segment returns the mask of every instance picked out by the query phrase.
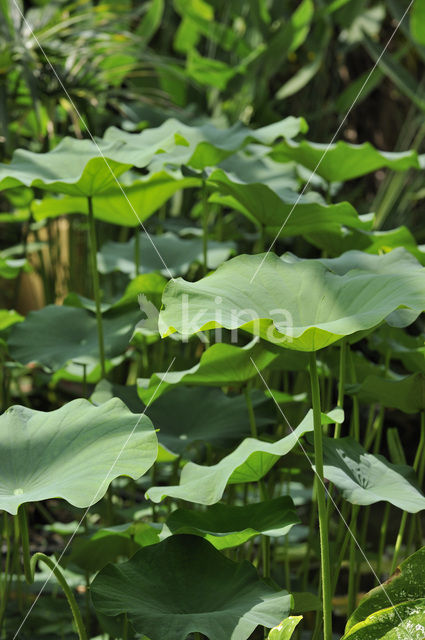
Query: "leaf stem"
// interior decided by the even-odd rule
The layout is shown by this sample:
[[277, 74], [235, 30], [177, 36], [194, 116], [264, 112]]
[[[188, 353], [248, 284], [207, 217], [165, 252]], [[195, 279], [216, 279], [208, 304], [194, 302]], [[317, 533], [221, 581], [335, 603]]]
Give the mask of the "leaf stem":
[[18, 511], [18, 518], [21, 537], [24, 571], [25, 577], [28, 584], [33, 584], [37, 562], [42, 562], [47, 565], [55, 576], [62, 588], [70, 606], [78, 633], [80, 640], [88, 640], [87, 635], [79, 608], [74, 595], [69, 586], [57, 563], [43, 553], [37, 552], [31, 558], [29, 546], [29, 537], [27, 520], [25, 506], [21, 505]]
[[134, 241], [134, 256], [135, 270], [135, 274], [136, 278], [139, 274], [140, 270], [140, 233], [138, 227], [135, 232]]
[[[340, 348], [339, 371], [338, 391], [337, 406], [343, 410], [344, 401], [345, 381], [347, 348], [348, 350], [349, 348], [345, 339], [341, 340]], [[339, 438], [341, 433], [341, 423], [335, 423], [334, 438]]]
[[96, 309], [96, 315], [99, 350], [99, 355], [101, 370], [102, 379], [106, 377], [105, 361], [104, 340], [101, 307], [101, 296], [99, 280], [99, 276], [97, 268], [97, 246], [92, 197], [89, 195], [87, 199], [88, 203], [89, 237], [90, 256], [93, 286]]
[[348, 608], [347, 615], [349, 618], [356, 606], [356, 587], [357, 579], [356, 581], [357, 571], [356, 546], [357, 522], [359, 509], [359, 505], [352, 505], [352, 516], [350, 526], [351, 533], [350, 537], [349, 558], [349, 574], [348, 597]]
[[314, 442], [316, 475], [318, 479], [317, 486], [317, 495], [319, 519], [321, 564], [322, 597], [323, 607], [323, 618], [324, 640], [332, 640], [332, 612], [330, 567], [329, 546], [328, 523], [325, 494], [325, 490], [323, 470], [323, 440], [321, 420], [321, 408], [319, 382], [317, 371], [316, 356], [315, 352], [310, 352], [310, 375], [313, 411], [314, 433]]
[[[395, 570], [397, 566], [407, 520], [408, 512], [404, 511], [401, 518], [399, 530], [396, 541], [391, 569], [392, 574]], [[414, 461], [413, 466], [414, 471], [417, 472], [422, 459], [425, 445], [425, 413], [421, 411], [421, 426], [420, 439]], [[421, 485], [423, 478], [420, 478]]]
[[208, 197], [205, 180], [203, 180], [202, 185], [202, 218], [203, 240], [203, 267], [204, 275], [206, 275], [208, 268], [208, 204]]

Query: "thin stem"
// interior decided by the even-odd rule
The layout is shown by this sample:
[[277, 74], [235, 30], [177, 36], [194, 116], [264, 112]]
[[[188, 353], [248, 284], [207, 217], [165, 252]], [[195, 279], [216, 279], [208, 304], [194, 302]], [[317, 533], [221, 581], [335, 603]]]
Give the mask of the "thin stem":
[[97, 248], [95, 224], [94, 219], [92, 197], [90, 196], [87, 198], [88, 202], [89, 238], [90, 256], [93, 286], [96, 309], [96, 316], [99, 350], [99, 355], [101, 370], [101, 374], [102, 378], [106, 378], [105, 359], [104, 340], [101, 308], [101, 296], [99, 280], [99, 276], [97, 268]]
[[408, 512], [404, 511], [401, 518], [399, 530], [396, 541], [394, 551], [393, 559], [391, 569], [391, 574], [393, 574], [397, 566], [399, 556], [407, 520]]
[[[399, 530], [396, 541], [391, 569], [392, 574], [396, 569], [403, 539], [405, 529], [408, 516], [408, 512], [404, 511], [401, 520]], [[423, 457], [423, 453], [425, 445], [425, 413], [421, 412], [421, 428], [420, 439], [414, 461], [413, 466], [415, 472], [417, 472]], [[420, 480], [421, 485], [422, 484], [423, 476]]]
[[356, 548], [357, 521], [359, 509], [359, 505], [353, 505], [352, 510], [352, 517], [350, 527], [352, 535], [350, 537], [349, 562], [349, 575], [348, 598], [348, 610], [347, 615], [350, 616], [356, 607], [356, 579], [357, 571]]
[[208, 270], [208, 197], [205, 180], [202, 184], [202, 217], [203, 239], [203, 266], [204, 276]]
[[135, 275], [138, 276], [140, 271], [140, 236], [139, 229], [136, 229], [134, 239], [134, 255], [135, 271]]
[[[338, 390], [337, 406], [342, 409], [344, 404], [345, 376], [346, 368], [346, 361], [347, 347], [346, 339], [342, 339], [340, 346], [339, 375]], [[334, 438], [339, 438], [341, 433], [341, 424], [335, 423]]]
[[258, 432], [252, 400], [251, 393], [252, 382], [248, 381], [244, 388], [244, 391], [246, 402], [248, 412], [251, 434], [253, 438], [258, 438]]
[[327, 515], [323, 469], [323, 441], [321, 421], [321, 409], [319, 383], [317, 371], [316, 356], [315, 352], [310, 352], [310, 371], [311, 387], [313, 410], [314, 434], [314, 443], [316, 474], [318, 479], [317, 486], [317, 495], [319, 518], [321, 563], [323, 615], [324, 640], [332, 640], [332, 613], [330, 568], [329, 545], [328, 522]]
[[378, 584], [382, 569], [382, 561], [385, 550], [386, 539], [387, 535], [388, 524], [391, 506], [390, 503], [386, 503], [383, 520], [382, 521], [380, 531], [380, 537], [378, 550], [377, 569], [376, 569]]
[[124, 613], [123, 622], [123, 631], [122, 640], [128, 640], [128, 617], [126, 612]]
[[42, 562], [47, 565], [55, 576], [62, 588], [70, 606], [78, 633], [80, 640], [88, 640], [87, 635], [79, 608], [74, 595], [69, 586], [57, 563], [43, 553], [37, 552], [32, 557], [30, 556], [28, 527], [25, 508], [22, 504], [18, 511], [18, 518], [21, 537], [24, 571], [25, 577], [28, 584], [33, 584], [37, 562]]

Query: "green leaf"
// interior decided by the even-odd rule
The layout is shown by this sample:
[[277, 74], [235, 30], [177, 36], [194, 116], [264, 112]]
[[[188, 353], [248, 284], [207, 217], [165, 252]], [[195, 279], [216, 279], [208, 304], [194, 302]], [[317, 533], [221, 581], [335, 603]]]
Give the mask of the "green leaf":
[[330, 481], [341, 491], [344, 498], [353, 504], [366, 505], [373, 504], [380, 501], [385, 501], [409, 513], [415, 513], [425, 508], [425, 498], [418, 489], [415, 474], [412, 468], [405, 465], [395, 465], [390, 463], [382, 456], [368, 453], [364, 448], [351, 437], [334, 439], [324, 437], [324, 476]]
[[[54, 371], [59, 369], [71, 361], [83, 362], [89, 365], [97, 364], [99, 360], [97, 325], [95, 315], [84, 309], [64, 306], [49, 305], [38, 311], [30, 312], [24, 322], [18, 324], [13, 327], [8, 343], [11, 356], [20, 363], [27, 364], [34, 361]], [[105, 314], [103, 320], [106, 358], [110, 359], [125, 352], [127, 348], [135, 326], [140, 317], [140, 310], [136, 309], [120, 314]]]
[[348, 633], [344, 635], [342, 640], [419, 640], [423, 640], [425, 629], [424, 623], [425, 619], [425, 598], [405, 602], [394, 607], [389, 607], [373, 614], [368, 618], [351, 629]]
[[[182, 454], [195, 444], [204, 444], [209, 443], [216, 447], [221, 447], [234, 445], [242, 438], [249, 435], [249, 417], [244, 395], [229, 396], [223, 393], [220, 389], [203, 387], [185, 387], [179, 386], [161, 397], [157, 398], [147, 410], [147, 414], [159, 430], [158, 437], [161, 445], [173, 453]], [[261, 429], [273, 422], [275, 418], [273, 406], [261, 391], [253, 389], [252, 396], [253, 407], [256, 413], [257, 428]]]
[[102, 150], [108, 159], [108, 164], [103, 159], [97, 146], [89, 140], [81, 140], [65, 137], [54, 150], [46, 153], [36, 153], [20, 149], [14, 153], [11, 163], [0, 165], [0, 190], [23, 185], [42, 188], [46, 190], [75, 195], [90, 196], [103, 191], [115, 183], [116, 178], [131, 167], [131, 162], [113, 160], [110, 156], [124, 157], [119, 152], [120, 145], [113, 143], [109, 145], [102, 145]]
[[411, 11], [410, 18], [410, 25], [411, 33], [416, 42], [420, 44], [425, 46], [425, 6], [422, 0], [415, 0]]
[[[138, 379], [138, 393], [144, 403], [148, 403], [157, 389], [156, 398], [161, 394], [170, 389], [175, 385], [201, 385], [212, 386], [241, 385], [258, 374], [257, 367], [261, 372], [277, 358], [277, 354], [267, 350], [264, 345], [254, 339], [244, 347], [222, 343], [218, 343], [211, 346], [202, 354], [199, 362], [187, 370], [155, 373], [148, 379]], [[160, 381], [161, 387], [157, 388]]]
[[401, 361], [408, 371], [425, 373], [425, 335], [423, 334], [416, 336], [409, 335], [405, 331], [387, 326], [383, 326], [376, 332], [370, 338], [372, 348], [385, 355], [389, 350], [391, 353], [391, 358]]
[[19, 274], [21, 270], [28, 271], [32, 269], [29, 264], [25, 258], [10, 258], [0, 254], [0, 278], [11, 279], [16, 278]]
[[0, 309], [0, 331], [3, 331], [16, 323], [24, 321], [24, 317], [17, 312], [13, 310]]
[[[186, 337], [200, 331], [223, 327], [231, 330], [242, 329], [281, 346], [304, 351], [312, 351], [328, 346], [342, 337], [374, 328], [386, 319], [397, 326], [405, 326], [413, 321], [425, 307], [425, 269], [404, 249], [396, 249], [389, 254], [376, 256], [354, 251], [332, 260], [289, 260], [284, 256], [282, 260], [273, 254], [241, 255], [225, 263], [211, 275], [193, 283], [178, 279], [166, 286], [163, 296], [163, 307], [159, 319], [160, 333], [165, 336], [176, 331]], [[403, 306], [402, 312], [392, 313]]]
[[161, 25], [161, 22], [164, 10], [164, 0], [151, 0], [150, 4], [141, 22], [136, 30], [137, 35], [142, 38], [144, 46], [146, 46], [155, 34], [158, 29]]
[[262, 502], [240, 506], [236, 506], [219, 503], [209, 507], [204, 511], [177, 509], [168, 517], [161, 533], [161, 539], [173, 534], [191, 534], [203, 537], [217, 549], [224, 549], [237, 546], [260, 534], [273, 537], [286, 535], [294, 525], [301, 522], [297, 516], [293, 502], [290, 497], [285, 496]]
[[[161, 235], [151, 235], [149, 240], [146, 234], [140, 234], [139, 243], [140, 248], [139, 255], [139, 270], [144, 273], [158, 271], [167, 276], [173, 276], [186, 274], [193, 263], [203, 263], [203, 243], [202, 238], [183, 239], [170, 231]], [[103, 245], [98, 255], [98, 268], [101, 273], [110, 273], [114, 271], [120, 271], [127, 274], [131, 277], [135, 277], [135, 239], [131, 238], [128, 242], [122, 243], [110, 241]], [[227, 259], [236, 247], [233, 242], [218, 242], [209, 240], [207, 257], [209, 269], [214, 269]]]
[[[176, 177], [163, 171], [150, 175], [146, 180], [138, 180], [129, 185], [123, 184], [122, 191], [116, 183], [92, 197], [93, 211], [95, 218], [118, 225], [133, 227], [139, 227], [141, 222], [147, 219], [166, 202], [173, 194], [182, 189], [199, 186], [200, 182], [198, 178], [188, 178]], [[78, 213], [88, 215], [88, 205], [86, 197], [72, 196], [66, 196], [61, 198], [45, 198], [40, 201], [34, 201], [32, 205], [32, 211], [36, 220], [42, 220], [46, 218], [54, 218], [64, 215]]]
[[407, 376], [399, 376], [393, 375], [393, 378], [384, 378], [379, 376], [369, 375], [363, 380], [361, 384], [348, 386], [347, 393], [358, 396], [360, 402], [370, 404], [377, 402], [384, 407], [394, 408], [402, 411], [406, 413], [417, 413], [425, 409], [425, 373], [417, 373]]
[[91, 587], [92, 600], [96, 610], [107, 615], [115, 616], [125, 612], [133, 628], [140, 633], [144, 633], [152, 640], [185, 640], [190, 633], [197, 632], [204, 634], [211, 640], [246, 640], [258, 625], [273, 626], [289, 613], [291, 597], [286, 591], [276, 591], [259, 578], [253, 566], [246, 562], [236, 563], [226, 558], [199, 536], [177, 535], [169, 538], [158, 544], [141, 549], [127, 562], [117, 565], [109, 565], [102, 570], [93, 581]]
[[359, 229], [343, 229], [338, 233], [328, 232], [321, 232], [307, 235], [307, 240], [324, 251], [331, 255], [339, 255], [344, 252], [352, 250], [359, 250], [374, 254], [387, 253], [398, 247], [403, 247], [407, 250], [423, 265], [425, 265], [425, 252], [418, 246], [414, 237], [410, 231], [404, 225], [390, 230], [382, 231]]
[[[274, 466], [281, 456], [285, 455], [295, 446], [302, 435], [313, 430], [313, 421], [312, 410], [306, 416], [296, 429], [286, 436], [274, 443], [265, 442], [252, 438], [247, 438], [230, 454], [225, 457], [217, 464], [210, 466], [204, 466], [189, 462], [183, 468], [180, 480], [180, 485], [164, 487], [151, 487], [145, 495], [154, 502], [159, 502], [166, 497], [172, 497], [185, 500], [199, 504], [210, 505], [220, 501], [227, 485], [250, 482], [259, 480]], [[327, 415], [322, 414], [322, 419], [325, 424], [334, 421], [340, 422], [344, 419], [341, 410], [335, 410]]]
[[134, 479], [139, 478], [154, 464], [157, 453], [157, 438], [151, 422], [146, 416], [132, 414], [119, 399], [114, 399], [97, 408], [85, 399], [74, 400], [54, 411], [44, 412], [17, 405], [10, 408], [0, 417], [0, 444], [2, 463], [0, 471], [0, 508], [15, 515], [20, 504], [54, 498], [63, 498], [76, 507], [84, 508], [101, 499], [113, 479], [121, 475], [126, 475]]
[[122, 558], [129, 558], [142, 546], [159, 542], [159, 533], [147, 523], [128, 523], [125, 524], [102, 528], [90, 535], [77, 537], [73, 542], [70, 554], [66, 555], [63, 561], [64, 566], [76, 565], [91, 574], [100, 570], [110, 562], [115, 562]]
[[193, 78], [197, 82], [202, 85], [211, 86], [223, 91], [227, 86], [230, 80], [243, 70], [240, 66], [230, 66], [224, 62], [216, 59], [203, 57], [195, 49], [191, 49], [188, 54], [186, 71], [189, 77]]
[[377, 150], [368, 142], [358, 145], [349, 144], [343, 141], [339, 141], [331, 145], [315, 143], [304, 140], [298, 143], [288, 140], [283, 140], [270, 152], [270, 156], [276, 161], [281, 162], [295, 161], [313, 171], [329, 182], [342, 182], [365, 175], [384, 167], [399, 171], [404, 171], [410, 168], [420, 168], [417, 154], [414, 150], [403, 152], [386, 152]]
[[342, 225], [353, 228], [365, 226], [355, 210], [348, 202], [327, 205], [318, 193], [311, 192], [301, 196], [296, 192], [283, 186], [271, 188], [265, 184], [259, 183], [245, 183], [237, 176], [231, 176], [220, 169], [213, 171], [208, 180], [208, 184], [214, 186], [224, 197], [213, 196], [211, 200], [231, 207], [239, 211], [256, 224], [266, 228], [268, 233], [273, 236], [285, 237], [322, 231], [339, 231]]
[[407, 66], [401, 64], [396, 61], [395, 57], [388, 53], [384, 53], [379, 45], [365, 34], [363, 34], [362, 42], [369, 54], [380, 69], [395, 85], [400, 91], [403, 94], [411, 100], [421, 111], [425, 111], [425, 93], [418, 84], [416, 80], [407, 69]]
[[270, 630], [267, 640], [289, 640], [291, 637], [298, 623], [302, 620], [303, 616], [289, 616], [276, 627]]
[[410, 601], [414, 601], [425, 597], [425, 546], [417, 551], [402, 562], [392, 576], [381, 585], [373, 589], [363, 597], [359, 605], [349, 619], [346, 626], [346, 634], [357, 625], [373, 614], [389, 607], [399, 605]]
[[[140, 150], [153, 145], [153, 149], [163, 149], [164, 153], [157, 153], [150, 162], [149, 169], [152, 174], [163, 170], [168, 165], [180, 168], [183, 164], [199, 170], [209, 166], [215, 166], [231, 155], [251, 142], [257, 142], [264, 145], [270, 145], [279, 137], [292, 138], [308, 128], [304, 119], [290, 116], [280, 121], [257, 129], [251, 129], [239, 123], [225, 129], [219, 129], [209, 122], [199, 126], [190, 126], [176, 120], [170, 119], [156, 129], [148, 129], [138, 134], [127, 133], [111, 126], [105, 133], [104, 140], [109, 143], [116, 142], [121, 144], [122, 153], [129, 153], [129, 158], [136, 159], [142, 154]], [[160, 147], [160, 140], [165, 141], [164, 146]]]

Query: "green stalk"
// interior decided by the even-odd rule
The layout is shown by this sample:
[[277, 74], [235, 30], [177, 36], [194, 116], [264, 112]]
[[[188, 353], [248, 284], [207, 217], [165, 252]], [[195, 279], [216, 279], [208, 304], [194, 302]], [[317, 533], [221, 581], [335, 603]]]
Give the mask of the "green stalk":
[[[408, 512], [404, 511], [401, 520], [399, 530], [396, 541], [395, 546], [391, 570], [392, 574], [396, 569], [403, 539], [405, 529], [408, 516]], [[416, 473], [423, 458], [423, 454], [425, 443], [425, 413], [421, 411], [421, 430], [420, 439], [413, 465], [414, 470]], [[419, 479], [422, 486], [423, 477]]]
[[332, 613], [331, 590], [330, 565], [328, 524], [323, 469], [323, 447], [321, 417], [321, 409], [319, 383], [317, 371], [316, 356], [315, 352], [310, 352], [310, 372], [314, 428], [314, 443], [316, 474], [318, 479], [317, 488], [317, 495], [319, 518], [321, 565], [322, 598], [323, 606], [323, 618], [324, 640], [332, 640]]
[[359, 509], [359, 505], [352, 505], [352, 516], [350, 526], [351, 533], [350, 538], [349, 561], [349, 575], [348, 598], [348, 609], [347, 616], [350, 616], [356, 606], [356, 583], [357, 569], [356, 546], [357, 521]]
[[395, 545], [392, 564], [391, 567], [391, 574], [393, 574], [396, 569], [400, 552], [401, 547], [408, 514], [406, 511], [404, 511], [401, 518], [400, 525]]
[[382, 521], [380, 531], [380, 537], [378, 550], [377, 569], [376, 569], [378, 584], [382, 569], [382, 561], [385, 550], [386, 539], [387, 535], [388, 524], [391, 506], [390, 503], [386, 503], [383, 520]]
[[208, 254], [208, 197], [205, 180], [202, 184], [202, 217], [203, 239], [203, 266], [204, 276], [208, 270], [208, 262], [207, 258]]
[[[346, 362], [347, 348], [347, 344], [345, 339], [341, 340], [340, 349], [339, 372], [338, 391], [337, 406], [342, 409], [344, 405], [345, 375], [346, 369]], [[335, 423], [334, 438], [339, 438], [341, 433], [341, 424]]]
[[92, 197], [89, 195], [87, 199], [88, 203], [89, 237], [90, 255], [93, 286], [95, 300], [97, 328], [99, 347], [99, 354], [101, 369], [101, 373], [102, 379], [106, 377], [105, 361], [104, 340], [101, 307], [101, 296], [99, 280], [99, 276], [97, 268], [97, 248], [95, 224], [94, 219]]
[[[7, 602], [11, 576], [10, 575], [11, 545], [9, 525], [9, 515], [4, 511], [3, 525], [4, 537], [6, 544], [6, 554], [3, 571], [1, 576], [1, 588], [0, 595], [1, 593], [0, 606], [0, 630], [1, 632]], [[1, 536], [0, 541], [2, 541], [3, 535]]]
[[244, 388], [244, 391], [246, 402], [249, 418], [249, 422], [250, 426], [251, 434], [253, 438], [258, 438], [258, 433], [252, 401], [251, 394], [252, 381], [248, 381]]
[[[250, 380], [245, 386], [244, 390], [251, 432], [252, 437], [257, 438], [258, 436], [258, 432], [252, 400], [251, 393], [252, 382]], [[270, 540], [268, 536], [261, 536], [262, 561], [263, 575], [264, 579], [270, 577]], [[265, 500], [268, 498], [267, 494], [267, 490], [264, 482], [260, 480], [258, 483], [262, 499]]]
[[135, 275], [138, 276], [140, 271], [140, 236], [139, 229], [136, 229], [134, 239], [134, 255], [135, 271]]
[[71, 609], [80, 640], [88, 640], [87, 635], [79, 608], [74, 595], [71, 590], [57, 564], [51, 558], [44, 554], [39, 552], [35, 553], [32, 557], [30, 556], [28, 527], [26, 515], [25, 506], [21, 505], [18, 511], [18, 517], [22, 546], [24, 571], [25, 577], [28, 584], [33, 584], [37, 562], [42, 562], [48, 566], [57, 579], [63, 590]]

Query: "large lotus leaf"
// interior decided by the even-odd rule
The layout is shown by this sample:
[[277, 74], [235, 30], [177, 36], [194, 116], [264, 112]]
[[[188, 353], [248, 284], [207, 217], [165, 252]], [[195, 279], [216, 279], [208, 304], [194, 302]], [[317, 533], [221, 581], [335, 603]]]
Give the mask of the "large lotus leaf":
[[[241, 328], [273, 343], [298, 350], [311, 351], [325, 347], [343, 337], [374, 328], [400, 307], [404, 307], [402, 316], [392, 318], [393, 322], [408, 324], [425, 308], [425, 270], [409, 253], [397, 248], [389, 255], [375, 256], [352, 252], [332, 261], [312, 260], [288, 262], [271, 253], [255, 255], [241, 255], [225, 263], [211, 275], [196, 282], [186, 282], [180, 278], [168, 284], [164, 291], [163, 300], [164, 309], [160, 312], [159, 327], [161, 334], [165, 336], [176, 331], [185, 336], [220, 326], [232, 330]], [[363, 267], [366, 259], [373, 260], [373, 269]]]
[[[169, 232], [162, 235], [151, 235], [151, 240], [144, 234], [140, 234], [139, 243], [140, 248], [139, 271], [144, 272], [159, 271], [166, 276], [173, 276], [186, 274], [193, 262], [203, 263], [203, 243], [201, 238], [183, 239], [173, 233]], [[98, 268], [101, 273], [109, 273], [115, 271], [120, 271], [134, 277], [135, 273], [135, 239], [131, 238], [127, 243], [120, 243], [111, 241], [106, 243], [98, 254]], [[235, 247], [233, 242], [224, 242], [208, 241], [207, 265], [211, 269], [215, 269], [223, 262], [228, 259]]]
[[348, 393], [358, 396], [360, 402], [370, 404], [376, 401], [385, 407], [398, 409], [406, 413], [417, 413], [425, 409], [425, 373], [417, 373], [406, 376], [397, 376], [393, 373], [393, 378], [386, 378], [379, 376], [369, 375], [362, 380], [361, 384], [353, 385], [349, 385], [347, 389]]
[[[171, 452], [181, 454], [195, 443], [209, 443], [215, 446], [230, 446], [244, 437], [249, 436], [249, 416], [244, 395], [228, 396], [219, 389], [203, 387], [183, 387], [179, 386], [156, 400], [146, 411], [149, 416], [159, 430], [158, 437], [161, 444]], [[253, 407], [256, 413], [257, 428], [261, 429], [275, 420], [275, 413], [273, 405], [269, 399], [260, 390], [252, 390], [252, 397]]]
[[388, 607], [374, 613], [363, 621], [354, 626], [343, 636], [342, 640], [423, 640], [425, 632], [425, 598], [420, 598], [399, 604], [394, 607]]
[[380, 168], [386, 167], [399, 171], [404, 171], [410, 168], [420, 168], [417, 153], [413, 150], [397, 153], [380, 151], [374, 148], [370, 143], [366, 142], [360, 145], [355, 145], [340, 141], [331, 145], [311, 142], [306, 140], [297, 143], [290, 140], [283, 140], [271, 151], [270, 155], [274, 160], [282, 162], [295, 161], [313, 171], [329, 182], [343, 182], [373, 172]]
[[160, 171], [167, 165], [178, 167], [186, 165], [196, 169], [202, 169], [208, 166], [215, 166], [229, 156], [253, 141], [268, 145], [273, 143], [279, 137], [294, 137], [301, 131], [306, 131], [306, 124], [303, 118], [289, 117], [281, 121], [255, 130], [247, 128], [239, 122], [228, 129], [219, 129], [210, 123], [197, 126], [190, 126], [173, 119], [169, 119], [156, 129], [148, 129], [138, 134], [127, 133], [114, 127], [108, 128], [103, 139], [107, 142], [124, 142], [123, 149], [130, 152], [132, 157], [145, 148], [149, 148], [160, 137], [167, 139], [172, 136], [176, 143], [170, 152], [168, 148], [164, 148], [164, 153], [158, 153], [149, 166], [152, 171]]
[[[118, 153], [123, 144], [115, 143], [102, 146], [102, 151], [108, 159], [107, 164], [96, 146], [91, 140], [81, 140], [65, 137], [54, 150], [44, 153], [36, 153], [20, 149], [14, 153], [11, 163], [0, 165], [0, 190], [22, 185], [37, 187], [50, 191], [65, 193], [72, 195], [90, 196], [103, 191], [116, 182], [116, 177], [131, 168], [131, 162]], [[119, 161], [114, 160], [114, 155], [119, 156]]]
[[157, 438], [151, 422], [147, 416], [132, 414], [119, 399], [113, 399], [99, 407], [94, 407], [87, 399], [74, 400], [54, 411], [44, 412], [17, 405], [10, 408], [0, 417], [0, 443], [2, 464], [0, 470], [0, 508], [15, 515], [20, 504], [52, 498], [63, 498], [76, 507], [86, 507], [102, 498], [112, 480], [123, 474], [135, 479], [143, 475], [155, 462], [157, 453]]
[[386, 501], [401, 509], [411, 513], [415, 513], [425, 508], [425, 498], [419, 490], [413, 469], [405, 465], [396, 465], [389, 462], [382, 456], [369, 453], [351, 437], [333, 439], [325, 437], [323, 445], [324, 465], [324, 476], [330, 481], [341, 491], [344, 498], [353, 504], [362, 505], [369, 505], [381, 501]]
[[67, 566], [75, 565], [91, 573], [97, 572], [110, 562], [115, 562], [122, 558], [130, 558], [140, 547], [159, 542], [159, 532], [148, 524], [144, 523], [129, 523], [125, 524], [102, 528], [88, 535], [76, 537], [72, 544], [71, 552], [61, 562]]
[[96, 610], [110, 616], [127, 613], [129, 621], [137, 632], [145, 634], [152, 640], [185, 640], [193, 632], [203, 633], [209, 640], [246, 640], [258, 625], [272, 627], [289, 614], [291, 596], [285, 591], [276, 591], [258, 577], [256, 570], [247, 562], [239, 563], [229, 560], [205, 540], [197, 536], [178, 535], [170, 537], [158, 544], [141, 549], [127, 562], [117, 565], [109, 565], [102, 570], [93, 581], [91, 587], [92, 600]]
[[[188, 177], [177, 177], [162, 171], [151, 175], [147, 179], [134, 181], [131, 185], [124, 184], [121, 189], [119, 185], [114, 183], [100, 193], [95, 194], [92, 201], [94, 218], [122, 226], [137, 227], [163, 205], [176, 191], [187, 188], [199, 186], [201, 182], [198, 178]], [[86, 197], [73, 195], [60, 198], [47, 197], [40, 201], [35, 201], [32, 205], [32, 211], [36, 220], [41, 220], [75, 213], [88, 214], [88, 203]]]
[[274, 236], [278, 233], [280, 237], [324, 231], [328, 232], [339, 231], [342, 226], [354, 228], [367, 228], [370, 224], [363, 221], [352, 206], [347, 202], [332, 204], [326, 204], [319, 194], [313, 192], [300, 196], [297, 192], [285, 187], [277, 187], [273, 188], [261, 183], [247, 183], [242, 181], [237, 177], [218, 169], [212, 172], [207, 183], [220, 190], [224, 197], [213, 196], [211, 200], [231, 207], [241, 212], [254, 222], [266, 228], [268, 232]]
[[[146, 414], [150, 417], [158, 431], [159, 443], [169, 451], [180, 455], [196, 443], [211, 444], [217, 447], [231, 446], [250, 434], [249, 418], [244, 395], [226, 395], [220, 389], [194, 386], [173, 388], [165, 395], [154, 399], [153, 403], [146, 409]], [[91, 398], [97, 404], [104, 402], [111, 397], [119, 397], [135, 413], [142, 411], [144, 406], [137, 393], [136, 387], [111, 384], [103, 380], [97, 386]], [[275, 421], [275, 412], [273, 404], [262, 391], [253, 389], [251, 393], [257, 426], [260, 430]]]
[[[245, 483], [259, 480], [274, 466], [281, 456], [285, 455], [295, 446], [302, 435], [313, 430], [313, 417], [311, 409], [300, 424], [288, 435], [274, 443], [266, 442], [251, 438], [246, 439], [230, 454], [225, 457], [217, 464], [210, 466], [203, 466], [190, 462], [183, 467], [180, 480], [180, 485], [164, 487], [153, 487], [148, 490], [147, 497], [156, 503], [168, 496], [200, 504], [210, 505], [219, 501], [222, 497], [227, 484]], [[343, 420], [343, 411], [335, 410], [326, 415], [322, 413], [322, 419], [325, 424], [334, 421], [340, 422]]]
[[284, 189], [295, 191], [299, 188], [299, 178], [296, 171], [296, 167], [295, 163], [288, 163], [284, 165], [273, 161], [270, 157], [263, 155], [269, 151], [269, 148], [258, 145], [249, 145], [248, 152], [244, 151], [236, 153], [220, 163], [219, 168], [227, 175], [237, 179], [243, 183], [260, 183], [266, 185], [272, 190], [277, 191]]
[[[154, 373], [150, 379], [138, 379], [138, 393], [144, 403], [148, 403], [157, 389], [156, 398], [161, 394], [170, 389], [175, 385], [198, 385], [213, 386], [240, 385], [251, 379], [277, 359], [277, 354], [268, 350], [255, 339], [243, 347], [224, 343], [216, 343], [203, 352], [199, 362], [187, 370]], [[160, 388], [157, 387], [160, 382], [162, 383]]]
[[291, 497], [283, 496], [272, 500], [241, 506], [234, 506], [221, 503], [210, 506], [204, 511], [199, 511], [184, 509], [178, 509], [169, 516], [161, 533], [161, 538], [174, 534], [184, 533], [197, 535], [205, 538], [217, 549], [230, 548], [244, 543], [251, 538], [260, 534], [273, 537], [285, 535], [289, 532], [293, 525], [300, 523]]
[[345, 628], [346, 633], [369, 616], [382, 609], [386, 609], [391, 605], [393, 606], [408, 602], [417, 600], [421, 598], [425, 598], [425, 547], [423, 547], [416, 552], [401, 563], [394, 574], [384, 583], [368, 592], [362, 599], [359, 605], [349, 619]]
[[[19, 362], [26, 364], [32, 362], [36, 362], [54, 371], [59, 369], [71, 361], [76, 361], [92, 366], [99, 362], [97, 325], [95, 315], [84, 309], [65, 306], [49, 305], [38, 311], [30, 312], [24, 322], [15, 325], [12, 329], [9, 341], [9, 350], [12, 357]], [[140, 310], [131, 310], [121, 314], [104, 315], [103, 321], [105, 352], [106, 358], [110, 359], [125, 352], [137, 321], [140, 320]]]

